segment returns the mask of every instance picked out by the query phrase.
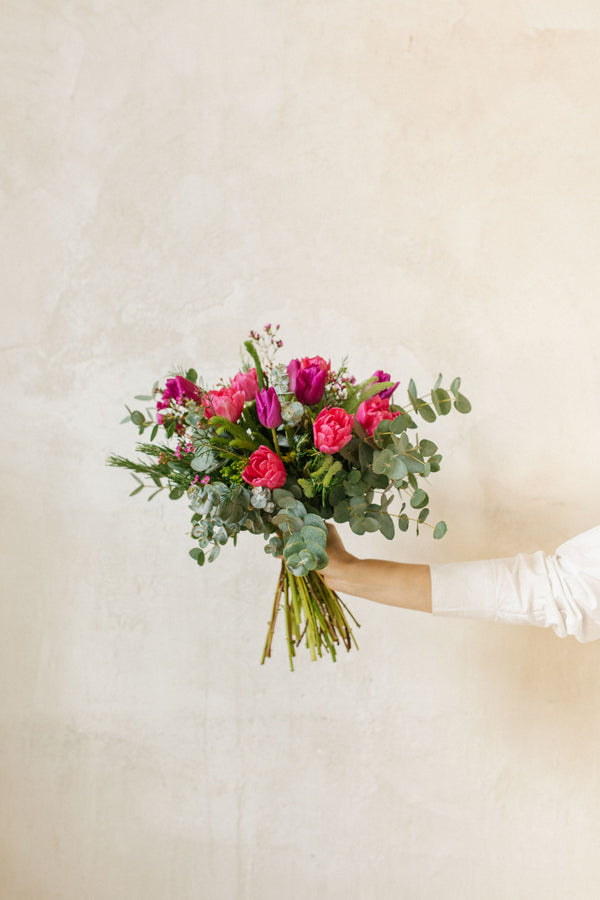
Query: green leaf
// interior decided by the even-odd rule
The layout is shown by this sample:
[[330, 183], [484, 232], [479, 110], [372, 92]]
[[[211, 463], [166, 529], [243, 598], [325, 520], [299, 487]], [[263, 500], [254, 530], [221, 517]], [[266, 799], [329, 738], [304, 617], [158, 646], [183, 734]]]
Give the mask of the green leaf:
[[398, 435], [394, 434], [393, 439], [394, 448], [404, 454], [410, 447], [410, 443], [408, 435], [405, 433]]
[[470, 412], [472, 408], [470, 401], [462, 394], [457, 394], [456, 398], [454, 402], [454, 406], [460, 414], [461, 413], [466, 414]]
[[150, 395], [135, 395], [134, 399], [137, 399], [143, 401], [152, 401], [154, 398]]
[[358, 395], [359, 399], [359, 403], [371, 398], [382, 391], [394, 386], [395, 382], [390, 381], [386, 382], [380, 382], [374, 381], [363, 388]]
[[398, 527], [400, 531], [405, 532], [409, 529], [409, 521], [408, 516], [404, 515], [399, 515], [398, 522]]
[[286, 512], [282, 512], [272, 518], [273, 523], [278, 526], [283, 536], [289, 535], [294, 532], [299, 532], [303, 526], [303, 522], [301, 518], [295, 517], [290, 515]]
[[143, 490], [144, 486], [145, 485], [141, 484], [133, 490], [129, 495], [129, 496], [133, 496], [137, 494], [141, 491]]
[[439, 373], [438, 377], [433, 388], [434, 390], [440, 387], [442, 380], [442, 373]]
[[413, 429], [417, 428], [417, 424], [409, 413], [395, 404], [390, 406], [393, 412], [397, 412], [401, 413], [393, 419], [393, 430], [395, 433], [399, 433], [407, 429]]
[[373, 516], [366, 516], [364, 520], [365, 528], [368, 533], [376, 533], [379, 529], [379, 520]]
[[391, 437], [394, 432], [392, 426], [393, 420], [385, 419], [378, 423], [372, 436], [376, 444], [381, 447], [388, 443]]
[[432, 407], [423, 400], [418, 399], [416, 403], [415, 408], [418, 413], [423, 419], [429, 423], [436, 421], [436, 414]]
[[400, 454], [391, 449], [378, 451], [374, 454], [373, 461], [373, 473], [380, 475], [385, 475], [392, 480], [401, 480], [407, 473], [408, 469], [405, 461]]
[[154, 441], [155, 438], [158, 432], [159, 427], [158, 423], [157, 425], [156, 423], [152, 429], [150, 436], [150, 441]]
[[312, 513], [310, 513], [305, 516], [304, 521], [306, 526], [312, 526], [320, 528], [327, 537], [328, 532], [326, 525], [323, 519], [319, 516]]
[[207, 561], [210, 563], [216, 560], [220, 552], [220, 546], [216, 543], [209, 554]]
[[198, 376], [196, 370], [192, 368], [190, 368], [187, 372], [185, 378], [194, 383], [198, 382], [197, 381]]
[[456, 396], [458, 394], [460, 387], [461, 381], [460, 377], [456, 377], [452, 382], [450, 388], [451, 392]]
[[304, 541], [308, 544], [309, 542], [314, 543], [324, 548], [327, 540], [327, 532], [325, 532], [320, 528], [313, 525], [304, 525], [301, 530], [300, 535]]
[[423, 508], [420, 512], [418, 518], [418, 522], [421, 523], [425, 522], [430, 512], [428, 508]]
[[391, 540], [393, 539], [395, 533], [395, 529], [393, 519], [389, 515], [385, 513], [381, 513], [379, 517], [379, 529], [386, 539]]
[[440, 465], [442, 458], [443, 458], [441, 454], [436, 454], [429, 459], [429, 463], [432, 472], [436, 472], [440, 471]]
[[450, 411], [452, 402], [449, 393], [443, 389], [438, 388], [432, 391], [432, 400], [436, 411], [440, 416], [447, 415]]
[[325, 548], [319, 544], [307, 540], [306, 547], [306, 551], [310, 553], [315, 562], [313, 568], [317, 569], [323, 569], [328, 565], [329, 559]]
[[186, 490], [182, 487], [176, 487], [171, 490], [169, 494], [169, 499], [176, 500], [182, 497]]
[[410, 450], [404, 453], [402, 457], [406, 466], [407, 472], [411, 474], [416, 473], [422, 473], [424, 466], [424, 462], [419, 452], [416, 448], [411, 448]]
[[131, 413], [131, 420], [135, 425], [140, 426], [144, 424], [145, 418], [142, 412], [136, 410]]
[[348, 521], [350, 517], [350, 509], [348, 500], [342, 500], [334, 506], [333, 518], [336, 523], [343, 523]]
[[447, 530], [446, 522], [440, 520], [436, 525], [434, 529], [433, 535], [434, 539], [438, 540], [442, 538], [445, 534]]
[[384, 474], [376, 474], [371, 470], [367, 470], [364, 474], [363, 482], [370, 487], [377, 489], [384, 489], [388, 486], [389, 478]]
[[360, 441], [358, 446], [359, 462], [361, 469], [368, 469], [372, 463], [373, 455], [373, 448], [363, 441]]
[[410, 500], [410, 505], [415, 509], [419, 509], [425, 506], [428, 502], [428, 495], [424, 490], [419, 488], [414, 493]]
[[416, 427], [414, 422], [406, 412], [400, 410], [400, 414], [395, 416], [395, 417], [391, 422], [391, 431], [394, 436], [400, 435], [405, 432], [408, 427]]
[[261, 391], [264, 387], [264, 381], [262, 367], [255, 344], [252, 340], [248, 340], [243, 344], [255, 363], [258, 386]]
[[437, 451], [438, 447], [435, 443], [426, 439], [424, 439], [419, 442], [419, 450], [424, 457], [430, 457], [434, 455]]
[[191, 462], [191, 468], [197, 472], [204, 472], [213, 468], [217, 465], [218, 461], [212, 452], [208, 447], [201, 447]]
[[349, 505], [351, 514], [355, 516], [362, 516], [366, 511], [368, 504], [366, 500], [362, 497], [352, 497], [349, 501]]
[[362, 535], [366, 533], [367, 529], [366, 524], [364, 519], [359, 519], [355, 518], [350, 520], [350, 527], [353, 533], [358, 535]]
[[205, 554], [203, 550], [197, 547], [189, 551], [189, 555], [196, 560], [197, 564], [201, 566], [205, 564]]
[[281, 508], [287, 508], [295, 505], [297, 501], [293, 494], [289, 491], [279, 488], [275, 488], [272, 493], [272, 500]]

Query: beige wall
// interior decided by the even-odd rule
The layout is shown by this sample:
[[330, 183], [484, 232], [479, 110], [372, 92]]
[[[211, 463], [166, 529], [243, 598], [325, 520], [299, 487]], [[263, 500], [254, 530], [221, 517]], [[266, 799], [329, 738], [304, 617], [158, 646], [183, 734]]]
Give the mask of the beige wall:
[[436, 515], [449, 523], [447, 538], [347, 539], [355, 553], [428, 562], [546, 550], [599, 521], [598, 441], [600, 236], [600, 9], [593, 0], [471, 0], [444, 2], [128, 0], [8, 0], [1, 8], [2, 208], [3, 561], [0, 612], [0, 897], [4, 900], [413, 900], [593, 898], [599, 893], [600, 649], [534, 629], [439, 619], [354, 601], [361, 652], [288, 672], [281, 634], [271, 663], [259, 665], [276, 566], [249, 537], [211, 569], [196, 570], [189, 558], [185, 504], [129, 498], [130, 478], [102, 465], [109, 451], [131, 452], [136, 433], [118, 424], [125, 404], [174, 366], [195, 364], [210, 382], [235, 370], [241, 340], [268, 320], [281, 322], [286, 355], [345, 355], [361, 377], [379, 367], [428, 387], [439, 372], [460, 374], [475, 411], [429, 430], [446, 452], [445, 467], [432, 484]]

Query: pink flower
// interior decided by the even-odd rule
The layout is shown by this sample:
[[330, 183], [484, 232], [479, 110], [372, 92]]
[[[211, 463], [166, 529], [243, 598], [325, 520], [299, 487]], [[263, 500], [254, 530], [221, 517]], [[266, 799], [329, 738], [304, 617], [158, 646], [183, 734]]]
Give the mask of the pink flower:
[[354, 421], [354, 416], [343, 409], [338, 407], [329, 408], [325, 407], [316, 418], [313, 425], [314, 442], [317, 449], [326, 454], [335, 454], [351, 440]]
[[294, 392], [298, 401], [309, 406], [315, 405], [322, 399], [329, 374], [330, 364], [320, 357], [290, 360], [287, 369], [290, 385], [290, 389]]
[[387, 419], [392, 421], [399, 413], [392, 412], [389, 408], [389, 399], [383, 398], [380, 393], [376, 395], [360, 404], [357, 411], [356, 417], [358, 421], [365, 429], [369, 435], [372, 435], [380, 421]]
[[[156, 405], [157, 411], [168, 408], [173, 400], [178, 406], [188, 399], [197, 401], [199, 397], [199, 391], [197, 385], [182, 376], [176, 376], [167, 380], [161, 398]], [[162, 417], [159, 412], [157, 415], [157, 422], [162, 424]]]
[[280, 401], [273, 386], [256, 392], [256, 403], [257, 415], [262, 425], [269, 428], [277, 428], [282, 424], [281, 407]]
[[250, 457], [248, 464], [242, 472], [242, 479], [254, 487], [263, 486], [272, 489], [283, 487], [287, 476], [283, 462], [277, 454], [262, 444]]
[[255, 367], [246, 372], [238, 372], [231, 381], [231, 387], [237, 390], [242, 390], [246, 401], [254, 399], [258, 386], [257, 376]]
[[218, 390], [212, 390], [208, 392], [208, 396], [203, 397], [203, 403], [206, 408], [206, 413], [208, 417], [215, 415], [221, 416], [233, 423], [238, 420], [243, 410], [245, 399], [243, 391], [231, 387]]
[[299, 372], [311, 366], [315, 367], [320, 371], [326, 372], [328, 377], [331, 365], [330, 361], [326, 361], [320, 356], [298, 359], [291, 360], [287, 367], [287, 370], [290, 382], [290, 388], [294, 393], [296, 390], [296, 380]]

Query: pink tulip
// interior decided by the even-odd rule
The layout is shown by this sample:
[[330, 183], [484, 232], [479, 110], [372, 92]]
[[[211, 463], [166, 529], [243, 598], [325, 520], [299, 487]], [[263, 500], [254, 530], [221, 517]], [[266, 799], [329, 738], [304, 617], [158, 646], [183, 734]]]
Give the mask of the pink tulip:
[[338, 407], [329, 408], [325, 407], [316, 418], [313, 425], [314, 442], [317, 449], [326, 454], [334, 454], [348, 444], [351, 439], [354, 421], [353, 415]]
[[262, 444], [250, 457], [248, 464], [242, 472], [242, 479], [254, 487], [264, 486], [272, 490], [281, 487], [285, 484], [287, 476], [283, 462], [277, 454]]
[[255, 367], [246, 372], [238, 372], [231, 381], [231, 387], [237, 390], [242, 390], [246, 401], [254, 399], [258, 386], [257, 376]]
[[203, 402], [206, 408], [206, 413], [208, 417], [215, 415], [221, 416], [233, 423], [238, 420], [243, 410], [245, 399], [243, 391], [231, 387], [218, 390], [212, 390], [203, 398]]

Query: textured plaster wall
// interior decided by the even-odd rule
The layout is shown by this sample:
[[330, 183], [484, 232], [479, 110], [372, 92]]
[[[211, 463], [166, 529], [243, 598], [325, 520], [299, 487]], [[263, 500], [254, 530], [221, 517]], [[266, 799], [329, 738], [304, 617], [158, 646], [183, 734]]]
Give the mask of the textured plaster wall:
[[280, 321], [287, 355], [345, 356], [360, 377], [379, 367], [428, 387], [439, 372], [460, 376], [475, 409], [470, 417], [449, 417], [429, 432], [445, 451], [444, 469], [432, 484], [436, 516], [449, 522], [447, 538], [347, 539], [358, 554], [432, 563], [547, 549], [599, 522], [598, 424], [600, 255], [600, 10], [594, 0], [468, 0], [453, 2], [126, 0], [5, 0], [0, 10], [2, 264], [2, 593], [0, 605], [0, 897], [4, 900], [437, 900], [597, 897], [599, 879], [600, 649], [541, 630], [435, 618], [353, 600], [361, 649], [336, 663], [302, 660], [290, 675], [281, 634], [273, 660], [259, 664], [277, 568], [250, 536], [205, 571], [189, 561], [185, 503], [129, 498], [130, 477], [102, 465], [109, 451], [131, 452], [136, 433], [118, 424], [125, 404], [176, 365], [196, 365], [210, 383], [236, 369], [240, 341], [266, 321]]

